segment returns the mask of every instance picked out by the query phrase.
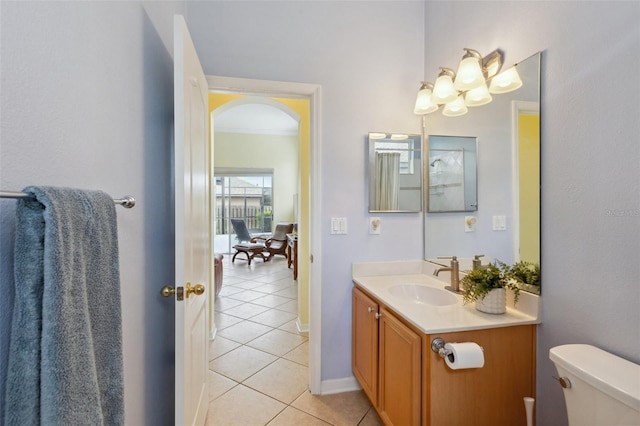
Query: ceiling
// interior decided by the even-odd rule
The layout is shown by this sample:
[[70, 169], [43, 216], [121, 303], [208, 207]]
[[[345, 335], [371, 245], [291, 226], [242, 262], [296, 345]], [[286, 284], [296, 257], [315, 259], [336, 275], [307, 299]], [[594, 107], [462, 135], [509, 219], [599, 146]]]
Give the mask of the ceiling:
[[285, 135], [289, 136], [298, 134], [298, 122], [286, 113], [270, 105], [255, 103], [257, 104], [242, 104], [222, 112], [214, 118], [214, 128], [216, 132], [239, 133], [279, 135]]

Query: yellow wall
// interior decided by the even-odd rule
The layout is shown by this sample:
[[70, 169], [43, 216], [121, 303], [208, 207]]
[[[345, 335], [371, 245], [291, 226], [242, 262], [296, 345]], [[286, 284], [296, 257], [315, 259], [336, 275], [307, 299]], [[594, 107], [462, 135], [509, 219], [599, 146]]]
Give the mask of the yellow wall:
[[219, 168], [266, 169], [273, 169], [273, 224], [284, 222], [294, 222], [294, 207], [292, 201], [298, 192], [299, 162], [299, 139], [297, 135], [268, 135], [262, 134], [228, 133], [216, 131], [214, 141], [215, 148], [214, 163], [214, 170], [218, 173]]
[[529, 115], [521, 114], [519, 118], [519, 149], [520, 213], [520, 259], [539, 263], [540, 259], [540, 172], [539, 168], [540, 160], [540, 154], [539, 115]]
[[[310, 106], [309, 99], [270, 98], [273, 100], [282, 103], [294, 111], [300, 116], [299, 138], [299, 163], [298, 200], [299, 204], [298, 211], [298, 233], [299, 237], [298, 246], [298, 301], [299, 305], [298, 314], [298, 319], [303, 326], [308, 326], [309, 320], [309, 266], [308, 262], [310, 250], [309, 240], [310, 236], [310, 196], [309, 192], [310, 184]], [[209, 93], [209, 109], [210, 113], [219, 107], [231, 101], [245, 97], [246, 95]], [[214, 159], [216, 154], [214, 146]]]
[[299, 189], [299, 207], [298, 230], [299, 237], [298, 246], [298, 318], [301, 324], [306, 327], [309, 323], [309, 265], [308, 261], [310, 252], [310, 158], [310, 104], [308, 99], [272, 98], [286, 105], [297, 113], [300, 117], [299, 135], [300, 139], [299, 152], [299, 168], [300, 172]]

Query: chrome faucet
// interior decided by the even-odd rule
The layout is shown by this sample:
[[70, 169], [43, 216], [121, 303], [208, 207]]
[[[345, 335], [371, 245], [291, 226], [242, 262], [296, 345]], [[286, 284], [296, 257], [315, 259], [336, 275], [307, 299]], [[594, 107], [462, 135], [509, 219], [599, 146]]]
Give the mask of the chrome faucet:
[[461, 293], [459, 286], [459, 263], [456, 256], [448, 256], [446, 257], [438, 257], [438, 259], [451, 259], [450, 267], [444, 267], [438, 268], [433, 272], [434, 276], [438, 276], [439, 273], [445, 271], [450, 271], [450, 286], [445, 286], [445, 289], [457, 293]]

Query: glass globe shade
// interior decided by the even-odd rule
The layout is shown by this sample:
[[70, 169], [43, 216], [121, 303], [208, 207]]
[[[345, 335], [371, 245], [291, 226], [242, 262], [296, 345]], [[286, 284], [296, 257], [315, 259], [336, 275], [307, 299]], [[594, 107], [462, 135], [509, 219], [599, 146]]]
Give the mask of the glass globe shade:
[[492, 101], [492, 97], [485, 83], [477, 88], [467, 91], [465, 95], [465, 105], [469, 107], [481, 106], [487, 104]]
[[450, 117], [460, 116], [466, 114], [468, 111], [463, 98], [460, 94], [455, 100], [446, 104], [443, 111], [443, 115]]
[[414, 114], [421, 115], [432, 113], [438, 109], [438, 105], [432, 101], [432, 90], [429, 88], [424, 88], [418, 92], [414, 109]]
[[441, 74], [437, 79], [433, 89], [432, 96], [432, 101], [437, 104], [445, 104], [454, 100], [455, 100], [458, 94], [455, 88], [454, 90], [452, 77], [449, 74]]
[[515, 67], [512, 67], [501, 73], [492, 78], [490, 84], [489, 91], [494, 94], [501, 94], [510, 92], [520, 88], [523, 84]]
[[474, 89], [484, 84], [485, 80], [482, 71], [478, 58], [474, 57], [467, 57], [462, 60], [459, 65], [454, 84], [454, 88], [459, 91], [464, 91]]

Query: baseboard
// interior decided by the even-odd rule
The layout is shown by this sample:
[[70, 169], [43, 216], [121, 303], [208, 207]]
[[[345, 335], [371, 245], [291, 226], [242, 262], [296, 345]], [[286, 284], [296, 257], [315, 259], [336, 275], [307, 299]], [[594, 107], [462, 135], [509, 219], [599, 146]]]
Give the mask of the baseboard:
[[299, 317], [296, 321], [296, 325], [298, 332], [303, 333], [309, 333], [309, 325], [308, 323], [304, 324], [301, 323]]
[[320, 395], [324, 395], [361, 390], [361, 387], [357, 381], [354, 376], [339, 379], [323, 380], [320, 387], [321, 389]]

